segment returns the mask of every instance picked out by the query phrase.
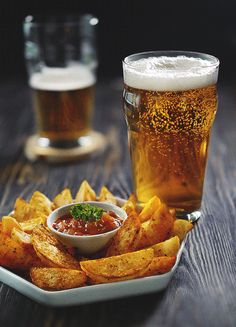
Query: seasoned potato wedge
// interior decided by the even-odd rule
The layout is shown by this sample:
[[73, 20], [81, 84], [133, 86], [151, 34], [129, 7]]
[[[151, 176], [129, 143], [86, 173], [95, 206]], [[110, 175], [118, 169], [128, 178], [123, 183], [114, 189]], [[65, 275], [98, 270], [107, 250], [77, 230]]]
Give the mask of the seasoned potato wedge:
[[129, 198], [125, 203], [122, 208], [125, 210], [128, 215], [133, 211], [136, 211], [137, 209], [137, 203], [135, 195], [132, 193]]
[[26, 220], [32, 219], [39, 215], [40, 213], [37, 209], [28, 203], [23, 199], [21, 198], [17, 198], [15, 204], [14, 208], [13, 217], [19, 222], [28, 221]]
[[5, 234], [1, 233], [0, 236], [0, 265], [7, 268], [21, 270], [27, 270], [33, 266], [37, 267], [38, 266], [42, 266], [42, 263], [37, 256], [32, 246], [26, 245], [17, 241]]
[[86, 281], [87, 277], [85, 273], [80, 270], [76, 270], [60, 268], [39, 268], [35, 267], [30, 270], [30, 275], [33, 283], [39, 287], [46, 290], [53, 290], [55, 291], [69, 289], [79, 287], [84, 285]]
[[2, 232], [6, 234], [11, 235], [12, 229], [15, 228], [21, 229], [21, 227], [18, 221], [14, 218], [10, 216], [3, 216], [2, 219]]
[[48, 267], [55, 267], [73, 269], [79, 269], [79, 263], [52, 234], [42, 225], [37, 227], [33, 230], [32, 237], [32, 243], [35, 250], [37, 254], [43, 263]]
[[172, 234], [174, 236], [178, 236], [181, 241], [185, 238], [186, 234], [193, 228], [193, 224], [190, 222], [186, 220], [180, 219], [176, 219], [178, 220], [175, 220], [173, 225]]
[[157, 211], [155, 211], [150, 219], [142, 224], [140, 230], [137, 245], [137, 249], [139, 249], [154, 245], [155, 244], [163, 241], [168, 238], [171, 232], [173, 225], [173, 217], [170, 213], [166, 205], [165, 204], [161, 204], [161, 205]]
[[144, 222], [150, 219], [151, 219], [154, 214], [158, 209], [161, 205], [161, 203], [160, 199], [156, 196], [154, 196], [145, 204], [139, 216], [141, 222]]
[[140, 227], [141, 225], [139, 220], [138, 215], [135, 211], [132, 211], [127, 218], [122, 226], [118, 231], [114, 237], [112, 241], [112, 242], [107, 250], [106, 256], [112, 256], [134, 251], [136, 248], [136, 244], [137, 236], [139, 235]]
[[35, 191], [32, 196], [30, 200], [29, 204], [38, 211], [48, 216], [52, 211], [52, 202], [42, 193], [38, 191]]
[[72, 195], [70, 189], [66, 188], [54, 198], [53, 202], [54, 204], [54, 208], [57, 208], [74, 202], [73, 201]]
[[116, 282], [160, 274], [169, 272], [175, 264], [181, 241], [194, 226], [186, 220], [176, 219], [174, 209], [169, 209], [156, 195], [144, 205], [138, 205], [136, 196], [132, 193], [123, 207], [127, 213], [128, 217], [105, 249], [93, 255], [93, 259], [81, 257], [79, 261], [75, 258], [77, 254], [75, 248], [67, 248], [47, 229], [47, 217], [54, 209], [70, 203], [88, 201], [105, 201], [117, 204], [116, 197], [103, 185], [98, 197], [86, 180], [81, 183], [74, 201], [70, 189], [66, 188], [54, 198], [53, 202], [42, 193], [38, 191], [34, 192], [29, 202], [17, 197], [12, 216], [4, 216], [0, 222], [0, 266], [15, 270], [22, 270], [30, 274], [32, 282], [39, 287], [46, 290], [57, 291], [80, 287], [84, 285]]
[[151, 263], [146, 271], [139, 276], [142, 277], [143, 277], [156, 275], [166, 273], [171, 270], [171, 269], [174, 265], [176, 260], [176, 257], [174, 256], [170, 257], [163, 256], [159, 257], [154, 257]]
[[107, 202], [115, 204], [117, 204], [117, 201], [113, 194], [104, 186], [101, 189], [100, 194], [98, 198], [98, 201], [103, 202]]
[[154, 255], [154, 250], [150, 248], [134, 252], [111, 257], [94, 260], [84, 261], [81, 262], [81, 267], [82, 269], [90, 279], [92, 283], [106, 283], [131, 279], [136, 278], [147, 270], [153, 259]]
[[90, 201], [95, 201], [96, 199], [96, 195], [95, 191], [94, 191], [86, 180], [82, 182], [78, 191], [76, 195], [75, 201], [77, 202]]
[[170, 208], [169, 211], [173, 217], [175, 220], [176, 218], [176, 209]]
[[180, 246], [180, 241], [178, 235], [167, 240], [154, 245], [152, 247], [154, 251], [154, 255], [157, 256], [170, 256], [168, 257], [176, 256], [179, 250]]
[[22, 244], [25, 245], [32, 245], [31, 240], [31, 236], [23, 231], [19, 229], [14, 227], [11, 232], [11, 238], [16, 241], [17, 241]]
[[35, 228], [40, 225], [45, 225], [46, 223], [46, 218], [47, 218], [43, 213], [40, 217], [33, 219], [28, 220], [24, 222], [21, 222], [20, 225], [21, 229], [25, 232], [31, 234], [34, 228]]

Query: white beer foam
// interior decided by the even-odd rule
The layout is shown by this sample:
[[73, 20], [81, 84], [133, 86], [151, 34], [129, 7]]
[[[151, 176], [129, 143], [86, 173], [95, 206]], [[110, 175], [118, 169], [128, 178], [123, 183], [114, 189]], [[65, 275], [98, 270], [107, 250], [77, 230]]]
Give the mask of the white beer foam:
[[63, 68], [54, 68], [44, 67], [41, 72], [33, 74], [29, 80], [29, 84], [32, 88], [41, 90], [56, 91], [68, 91], [72, 90], [81, 89], [94, 85], [96, 81], [94, 74], [84, 65], [80, 64], [81, 65], [76, 65]]
[[129, 62], [124, 64], [124, 80], [125, 84], [134, 88], [155, 91], [182, 91], [191, 89], [200, 88], [215, 84], [217, 81], [218, 71], [217, 64], [213, 65], [211, 61], [203, 59], [191, 57], [181, 56], [170, 57], [164, 56], [158, 57], [151, 57]]

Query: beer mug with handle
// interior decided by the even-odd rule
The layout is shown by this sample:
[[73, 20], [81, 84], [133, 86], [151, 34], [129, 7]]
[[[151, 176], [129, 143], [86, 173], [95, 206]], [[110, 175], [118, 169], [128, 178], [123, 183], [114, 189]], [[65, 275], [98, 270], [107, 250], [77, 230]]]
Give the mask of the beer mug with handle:
[[25, 150], [27, 156], [31, 159], [43, 156], [55, 161], [62, 161], [74, 158], [93, 150], [94, 145], [102, 139], [101, 135], [93, 132], [91, 126], [94, 98], [94, 88], [96, 80], [97, 57], [95, 43], [95, 30], [98, 20], [90, 14], [79, 16], [56, 16], [40, 17], [26, 16], [23, 26], [25, 41], [25, 57], [29, 80], [33, 95], [33, 105], [35, 112], [36, 134], [27, 141]]

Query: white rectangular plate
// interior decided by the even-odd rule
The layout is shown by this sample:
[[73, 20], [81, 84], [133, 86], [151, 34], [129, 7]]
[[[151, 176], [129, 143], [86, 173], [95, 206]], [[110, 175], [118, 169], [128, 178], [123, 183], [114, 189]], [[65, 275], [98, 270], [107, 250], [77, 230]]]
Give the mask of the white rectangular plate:
[[[160, 275], [141, 278], [127, 281], [96, 285], [87, 286], [63, 291], [46, 291], [41, 289], [30, 282], [10, 271], [0, 266], [0, 281], [15, 289], [22, 294], [40, 303], [51, 306], [68, 306], [77, 305], [125, 297], [157, 292], [161, 291], [166, 288], [172, 277], [179, 263], [180, 259], [185, 244], [185, 240], [181, 245], [175, 264], [170, 272]], [[119, 203], [121, 206], [124, 200], [118, 198]]]

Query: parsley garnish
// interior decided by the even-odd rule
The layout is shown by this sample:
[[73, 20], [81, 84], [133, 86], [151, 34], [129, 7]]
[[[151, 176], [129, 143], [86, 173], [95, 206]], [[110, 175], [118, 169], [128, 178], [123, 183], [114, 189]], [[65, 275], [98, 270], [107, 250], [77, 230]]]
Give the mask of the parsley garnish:
[[101, 218], [104, 211], [103, 209], [97, 206], [92, 205], [88, 204], [76, 204], [70, 208], [70, 212], [74, 219], [79, 220], [77, 219], [81, 219], [85, 221], [98, 220]]

